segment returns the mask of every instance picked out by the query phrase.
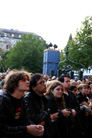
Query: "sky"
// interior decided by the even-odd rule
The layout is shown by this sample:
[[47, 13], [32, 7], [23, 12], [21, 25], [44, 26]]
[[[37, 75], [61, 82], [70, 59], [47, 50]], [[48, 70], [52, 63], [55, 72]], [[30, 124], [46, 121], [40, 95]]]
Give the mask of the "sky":
[[45, 40], [47, 44], [52, 43], [53, 45], [55, 44], [57, 45], [59, 49], [63, 49], [67, 44], [70, 34], [72, 34], [73, 38], [76, 34], [76, 30], [78, 29], [79, 31], [82, 24], [82, 23], [85, 19], [86, 16], [92, 16], [92, 0], [0, 0], [0, 28], [11, 29], [16, 29], [20, 31], [32, 32], [40, 36]]

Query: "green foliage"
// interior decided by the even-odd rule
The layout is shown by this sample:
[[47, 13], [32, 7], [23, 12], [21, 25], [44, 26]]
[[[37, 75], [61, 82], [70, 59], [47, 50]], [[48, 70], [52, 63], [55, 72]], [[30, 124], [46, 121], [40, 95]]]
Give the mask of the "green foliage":
[[2, 56], [2, 58], [6, 68], [11, 67], [13, 69], [21, 69], [23, 68], [28, 71], [31, 72], [35, 73], [36, 72], [40, 72], [42, 73], [43, 56], [43, 52], [45, 48], [45, 41], [40, 39], [39, 38], [39, 37], [32, 34], [23, 34], [20, 42], [19, 40], [14, 47], [9, 50], [9, 52], [5, 52]]
[[[81, 66], [80, 64], [83, 64], [85, 69], [87, 69], [92, 66], [92, 59], [91, 61], [92, 57], [92, 17], [87, 16], [83, 22], [82, 21], [82, 25], [79, 31], [78, 29], [76, 32], [76, 35], [74, 39], [72, 37], [72, 40], [69, 40], [67, 45], [69, 45], [69, 53], [68, 58], [77, 63], [81, 63], [79, 64], [73, 64], [73, 68], [76, 70], [80, 70], [78, 69], [82, 67]], [[64, 50], [65, 52], [66, 50], [66, 46]], [[72, 64], [71, 62], [70, 64]]]

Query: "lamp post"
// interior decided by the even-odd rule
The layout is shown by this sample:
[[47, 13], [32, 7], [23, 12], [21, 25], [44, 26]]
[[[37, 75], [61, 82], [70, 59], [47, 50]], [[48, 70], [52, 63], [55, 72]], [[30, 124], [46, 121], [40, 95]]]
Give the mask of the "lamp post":
[[[59, 65], [62, 63], [66, 61], [68, 61], [68, 65], [70, 61], [73, 65], [74, 64], [80, 65], [84, 70], [84, 65], [80, 63], [73, 61], [68, 58], [69, 50], [68, 52], [70, 45], [67, 45], [65, 55], [66, 53], [66, 56], [64, 60], [59, 62]], [[63, 70], [62, 68], [61, 71], [62, 73], [66, 74], [70, 71], [72, 71], [73, 67], [71, 65], [70, 65], [63, 66]], [[59, 67], [59, 66], [58, 65], [58, 67]]]

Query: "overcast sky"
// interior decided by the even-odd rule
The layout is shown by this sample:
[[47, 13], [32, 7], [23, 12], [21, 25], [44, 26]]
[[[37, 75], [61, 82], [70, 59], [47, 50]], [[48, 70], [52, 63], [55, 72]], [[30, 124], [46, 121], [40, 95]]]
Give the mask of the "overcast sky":
[[0, 28], [11, 29], [18, 29], [19, 31], [23, 31], [32, 32], [36, 34], [41, 36], [48, 44], [50, 43], [58, 45], [59, 48], [62, 49], [65, 47], [68, 41], [70, 33], [74, 36], [76, 33], [77, 27], [79, 30], [82, 24], [81, 23], [85, 18], [87, 16], [92, 16], [92, 0], [0, 0]]

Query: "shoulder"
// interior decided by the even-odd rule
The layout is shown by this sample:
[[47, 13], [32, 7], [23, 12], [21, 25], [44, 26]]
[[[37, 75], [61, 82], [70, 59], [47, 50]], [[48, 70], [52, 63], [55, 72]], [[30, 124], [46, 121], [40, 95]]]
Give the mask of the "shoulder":
[[0, 94], [0, 98], [3, 97], [1, 98], [6, 98], [6, 99], [10, 97], [8, 93], [5, 91], [2, 92], [4, 93]]
[[74, 93], [70, 90], [68, 91], [69, 95], [76, 97]]
[[5, 105], [5, 103], [10, 102], [10, 96], [6, 93], [8, 92], [2, 92], [4, 93], [0, 94], [0, 106], [1, 104]]
[[76, 97], [78, 98], [82, 97], [82, 96], [81, 92], [79, 92]]
[[78, 93], [76, 97], [77, 100], [80, 101], [84, 99], [83, 95], [80, 93]]
[[24, 96], [23, 98], [26, 103], [30, 103], [34, 102], [34, 98], [31, 92], [27, 92]]
[[47, 97], [48, 103], [50, 103], [52, 104], [56, 101], [51, 97]]
[[29, 98], [31, 98], [31, 92], [27, 92], [24, 96], [24, 99]]

